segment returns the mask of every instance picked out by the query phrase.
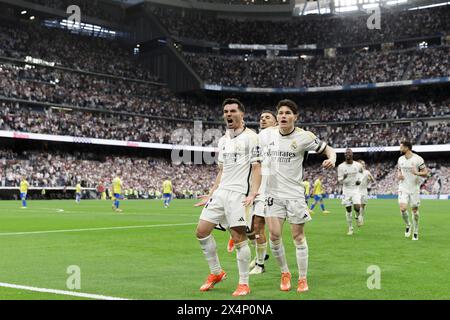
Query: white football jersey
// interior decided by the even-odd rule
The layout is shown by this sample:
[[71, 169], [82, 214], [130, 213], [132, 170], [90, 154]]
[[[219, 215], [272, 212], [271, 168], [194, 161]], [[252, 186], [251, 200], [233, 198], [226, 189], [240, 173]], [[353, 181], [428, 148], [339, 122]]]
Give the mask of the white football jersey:
[[299, 128], [295, 128], [291, 134], [285, 135], [280, 134], [278, 126], [262, 130], [260, 134], [260, 140], [264, 161], [262, 175], [267, 177], [265, 195], [276, 199], [304, 199], [303, 172], [303, 162], [308, 151], [315, 151], [322, 154], [327, 145], [319, 139], [311, 132]]
[[398, 163], [398, 168], [400, 169], [404, 179], [399, 182], [399, 191], [410, 193], [416, 193], [420, 191], [420, 185], [422, 181], [421, 177], [416, 175], [412, 174], [412, 169], [414, 166], [418, 172], [425, 167], [424, 159], [416, 154], [414, 153], [408, 160], [404, 155], [399, 158]]
[[[267, 155], [267, 146], [262, 146], [261, 143], [261, 138], [260, 138], [261, 156], [261, 168], [262, 178], [260, 188], [258, 192], [259, 194], [255, 200], [256, 201], [264, 201], [265, 199], [267, 180], [269, 170], [268, 167], [268, 163], [266, 155]], [[261, 133], [264, 129], [262, 129], [259, 134], [259, 137]]]
[[367, 170], [363, 170], [363, 171], [361, 179], [361, 183], [359, 187], [361, 194], [368, 194], [368, 190], [369, 180], [370, 172]]
[[219, 165], [222, 165], [223, 169], [220, 183], [217, 189], [227, 190], [248, 194], [250, 190], [251, 176], [251, 164], [261, 161], [259, 139], [257, 134], [251, 129], [245, 128], [243, 132], [234, 137], [231, 137], [229, 131], [219, 140], [218, 145], [219, 154], [218, 157]]
[[[341, 163], [338, 167], [338, 181], [343, 182], [343, 194], [352, 193], [360, 189], [359, 185], [356, 185], [356, 182], [362, 180], [363, 168], [361, 164], [354, 160], [351, 164], [345, 162]], [[347, 176], [345, 180], [344, 177], [345, 173]]]

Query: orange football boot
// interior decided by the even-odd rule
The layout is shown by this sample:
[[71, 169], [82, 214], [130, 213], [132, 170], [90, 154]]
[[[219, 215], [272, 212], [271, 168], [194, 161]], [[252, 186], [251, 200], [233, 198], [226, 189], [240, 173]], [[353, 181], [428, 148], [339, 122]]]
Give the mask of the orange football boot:
[[244, 296], [249, 294], [250, 293], [250, 289], [248, 285], [246, 284], [239, 284], [237, 288], [233, 293], [232, 295], [235, 296]]
[[214, 286], [214, 285], [226, 279], [227, 274], [222, 269], [222, 272], [221, 273], [217, 275], [213, 274], [210, 274], [204, 284], [200, 287], [200, 291], [207, 291], [215, 287]]
[[305, 292], [309, 290], [306, 278], [302, 278], [298, 280], [298, 286], [297, 291], [298, 293]]
[[284, 272], [281, 274], [281, 278], [280, 289], [282, 291], [289, 291], [291, 288], [291, 273], [289, 272]]

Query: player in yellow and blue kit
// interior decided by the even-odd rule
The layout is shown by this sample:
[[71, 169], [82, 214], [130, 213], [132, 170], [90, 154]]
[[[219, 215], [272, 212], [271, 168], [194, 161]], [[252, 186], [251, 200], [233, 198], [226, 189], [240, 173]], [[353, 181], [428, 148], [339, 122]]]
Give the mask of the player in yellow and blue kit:
[[305, 199], [307, 206], [308, 204], [308, 203], [310, 196], [310, 184], [308, 180], [304, 180], [306, 181], [303, 181], [303, 183], [305, 191]]
[[113, 201], [114, 200], [112, 207], [114, 211], [118, 212], [122, 212], [121, 208], [120, 210], [119, 208], [120, 202], [119, 200], [123, 198], [121, 194], [122, 184], [121, 178], [117, 177], [113, 179], [112, 184]]
[[20, 187], [20, 198], [22, 201], [22, 208], [25, 209], [27, 208], [27, 202], [26, 202], [29, 185], [28, 181], [23, 177], [21, 178]]
[[76, 188], [75, 186], [76, 190], [76, 203], [79, 204], [81, 199], [81, 192], [82, 188], [80, 183], [77, 183]]
[[314, 182], [313, 186], [313, 190], [314, 202], [311, 206], [310, 210], [312, 211], [317, 203], [320, 202], [320, 206], [324, 214], [326, 214], [330, 213], [329, 211], [325, 210], [325, 207], [323, 201], [323, 197], [324, 191], [322, 187], [321, 177], [318, 177]]
[[165, 181], [163, 181], [163, 194], [164, 204], [164, 208], [167, 208], [169, 205], [171, 201], [172, 197], [172, 190], [173, 192], [172, 186], [172, 182], [168, 179], [167, 177]]

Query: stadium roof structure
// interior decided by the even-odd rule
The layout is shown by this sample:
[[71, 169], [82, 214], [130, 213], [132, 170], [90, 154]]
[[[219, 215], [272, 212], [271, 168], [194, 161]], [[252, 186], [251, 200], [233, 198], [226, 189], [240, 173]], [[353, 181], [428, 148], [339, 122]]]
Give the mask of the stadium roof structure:
[[398, 8], [406, 10], [411, 9], [419, 9], [450, 4], [449, 0], [192, 0], [188, 1], [182, 0], [112, 0], [125, 5], [132, 5], [147, 2], [158, 5], [170, 6], [188, 9], [192, 9], [221, 12], [225, 13], [230, 12], [265, 14], [297, 16], [314, 15], [345, 14], [351, 14], [379, 7], [387, 9], [392, 8]]

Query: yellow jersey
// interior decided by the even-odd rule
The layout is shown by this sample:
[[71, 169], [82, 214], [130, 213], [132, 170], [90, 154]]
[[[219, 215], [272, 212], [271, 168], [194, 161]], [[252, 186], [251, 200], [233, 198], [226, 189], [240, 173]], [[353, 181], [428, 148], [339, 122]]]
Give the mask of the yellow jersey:
[[121, 194], [121, 189], [122, 183], [120, 178], [118, 177], [117, 177], [113, 179], [112, 184], [113, 194]]
[[308, 195], [310, 194], [310, 185], [309, 181], [303, 181], [303, 183], [305, 190], [305, 194]]
[[76, 186], [76, 193], [81, 193], [81, 186], [82, 185], [78, 184]]
[[322, 184], [320, 179], [316, 179], [314, 182], [313, 189], [313, 195], [320, 195], [324, 194], [323, 187], [322, 189]]
[[163, 193], [165, 194], [172, 193], [172, 182], [169, 180], [165, 180], [163, 183]]
[[27, 193], [29, 185], [29, 184], [26, 180], [22, 180], [20, 183], [20, 192], [23, 193]]

